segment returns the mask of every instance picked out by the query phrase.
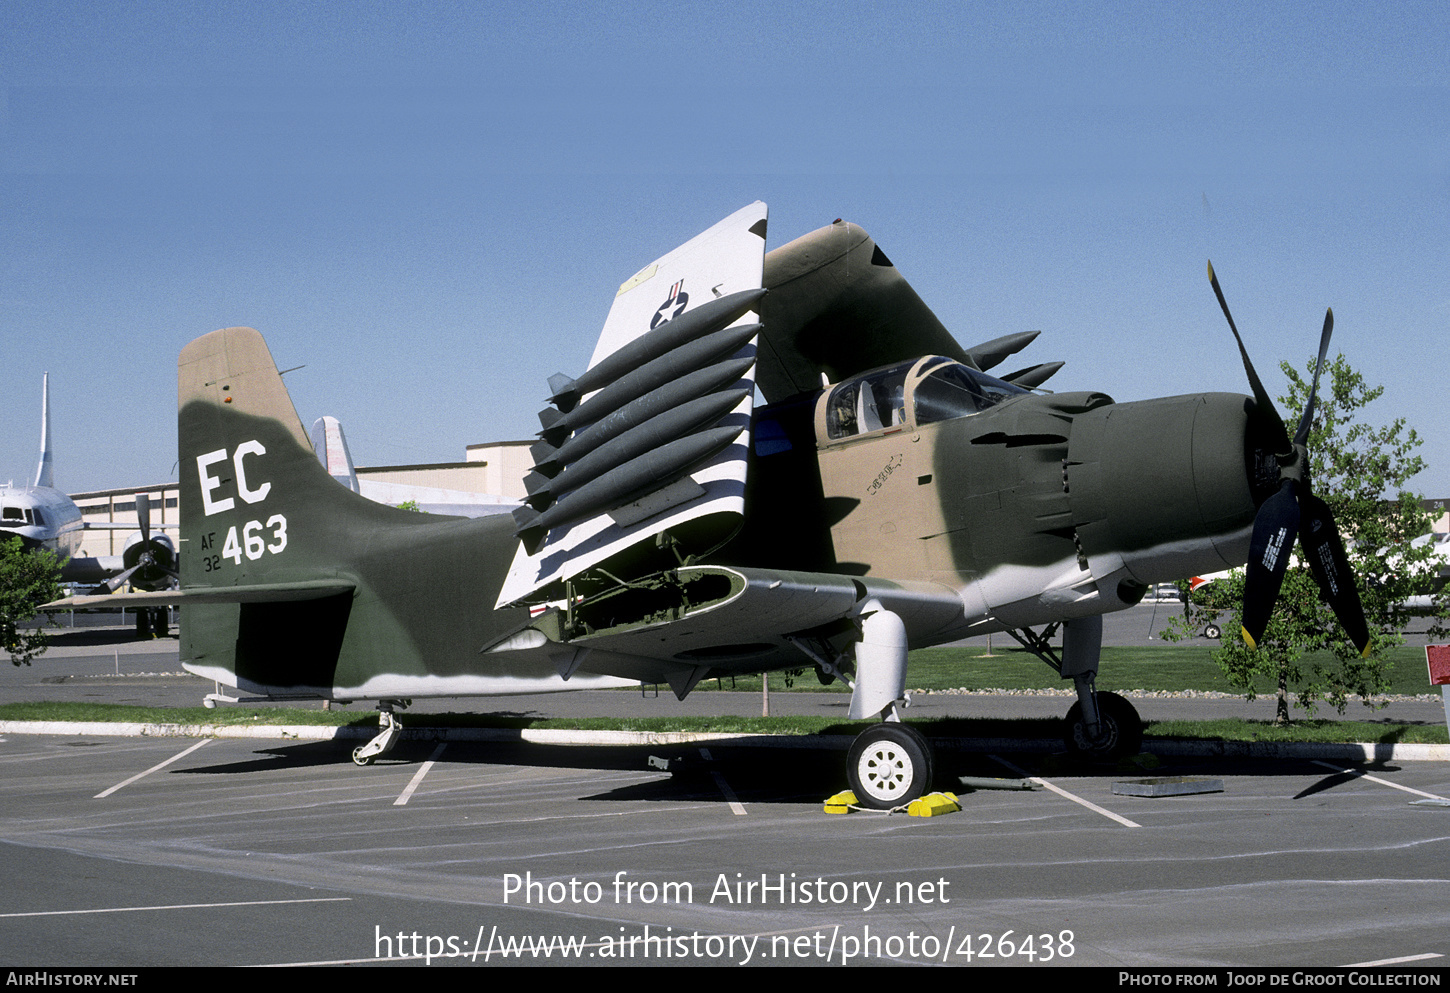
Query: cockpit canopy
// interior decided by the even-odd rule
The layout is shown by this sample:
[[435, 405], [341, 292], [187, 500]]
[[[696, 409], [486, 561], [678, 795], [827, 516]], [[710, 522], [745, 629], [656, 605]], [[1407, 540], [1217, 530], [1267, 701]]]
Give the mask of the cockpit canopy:
[[928, 356], [914, 361], [862, 373], [835, 385], [823, 398], [825, 413], [825, 444], [885, 429], [926, 424], [975, 414], [1029, 391], [941, 356]]

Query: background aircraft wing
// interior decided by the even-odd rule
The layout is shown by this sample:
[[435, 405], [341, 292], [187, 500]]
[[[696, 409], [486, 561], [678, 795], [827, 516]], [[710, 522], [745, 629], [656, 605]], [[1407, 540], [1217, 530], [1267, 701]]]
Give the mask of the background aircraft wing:
[[525, 480], [530, 496], [514, 515], [521, 544], [498, 599], [498, 605], [550, 598], [560, 582], [596, 565], [633, 574], [656, 570], [662, 555], [673, 565], [686, 555], [705, 553], [729, 539], [743, 520], [745, 483], [767, 215], [766, 205], [757, 201], [642, 269], [619, 287], [588, 370], [576, 379], [560, 374], [549, 379], [552, 407], [541, 412], [541, 440], [533, 449], [535, 469]]

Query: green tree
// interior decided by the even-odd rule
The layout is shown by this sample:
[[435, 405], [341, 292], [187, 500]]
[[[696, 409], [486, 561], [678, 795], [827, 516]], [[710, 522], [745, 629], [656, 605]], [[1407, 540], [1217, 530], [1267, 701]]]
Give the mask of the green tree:
[[49, 643], [44, 629], [28, 629], [20, 627], [34, 618], [40, 605], [59, 598], [62, 594], [59, 584], [60, 564], [55, 555], [47, 551], [26, 551], [20, 538], [16, 537], [0, 543], [0, 635], [14, 665], [30, 664], [31, 659], [43, 653]]
[[[1411, 595], [1429, 591], [1438, 565], [1430, 545], [1412, 546], [1413, 539], [1429, 531], [1432, 519], [1406, 485], [1425, 465], [1416, 451], [1422, 439], [1400, 419], [1381, 427], [1361, 420], [1361, 411], [1383, 393], [1383, 386], [1369, 386], [1340, 354], [1325, 371], [1308, 440], [1311, 489], [1328, 505], [1339, 528], [1356, 579], [1372, 640], [1364, 658], [1348, 641], [1329, 607], [1325, 605], [1308, 567], [1296, 555], [1287, 572], [1271, 619], [1257, 649], [1250, 649], [1242, 638], [1243, 572], [1235, 571], [1230, 577], [1200, 588], [1190, 597], [1185, 626], [1194, 631], [1226, 612], [1233, 620], [1223, 626], [1223, 643], [1214, 656], [1231, 683], [1255, 699], [1254, 679], [1267, 676], [1277, 684], [1276, 722], [1289, 721], [1289, 696], [1310, 715], [1322, 701], [1342, 713], [1352, 696], [1367, 704], [1387, 687], [1386, 649], [1404, 643], [1399, 634], [1410, 618], [1405, 604]], [[1280, 367], [1289, 380], [1289, 395], [1279, 399], [1288, 424], [1296, 424], [1307, 402], [1314, 369], [1312, 358], [1303, 374], [1284, 361]], [[1445, 635], [1450, 611], [1444, 591], [1436, 595], [1432, 635]]]

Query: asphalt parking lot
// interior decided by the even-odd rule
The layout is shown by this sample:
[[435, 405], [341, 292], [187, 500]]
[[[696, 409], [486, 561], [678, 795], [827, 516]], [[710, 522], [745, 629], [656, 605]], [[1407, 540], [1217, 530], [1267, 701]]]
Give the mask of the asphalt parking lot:
[[[1164, 756], [1160, 768], [1070, 767], [1048, 754], [939, 750], [938, 789], [976, 778], [1038, 777], [1035, 790], [961, 789], [963, 811], [927, 818], [875, 813], [824, 814], [822, 800], [844, 787], [840, 752], [722, 745], [562, 746], [527, 742], [406, 742], [368, 769], [349, 762], [350, 742], [6, 734], [0, 741], [0, 855], [8, 881], [0, 959], [15, 964], [62, 966], [401, 964], [849, 965], [895, 963], [1030, 967], [1295, 966], [1442, 968], [1450, 951], [1444, 924], [1450, 917], [1450, 762]], [[175, 673], [175, 641], [139, 643], [97, 636], [0, 678], [0, 698], [65, 689], [95, 700], [166, 696], [193, 705], [208, 685]], [[672, 697], [620, 693], [507, 700], [511, 713], [567, 704], [650, 712], [679, 705]], [[1222, 789], [1154, 799], [1114, 791], [1146, 777], [1205, 781]], [[692, 694], [686, 705], [759, 708], [757, 694]], [[844, 706], [830, 694], [774, 694], [776, 706]], [[1061, 714], [1061, 698], [1011, 698], [1001, 706]], [[918, 706], [967, 706], [930, 697]], [[975, 713], [992, 698], [970, 698]]]
[[[717, 747], [617, 748], [406, 742], [375, 766], [359, 769], [335, 743], [11, 735], [0, 741], [0, 851], [8, 881], [0, 953], [7, 962], [69, 966], [397, 963], [440, 964], [918, 964], [1054, 966], [1346, 966], [1394, 960], [1435, 968], [1448, 951], [1450, 809], [1418, 802], [1450, 796], [1450, 765], [1423, 761], [1366, 769], [1319, 761], [1171, 760], [1155, 774], [1220, 781], [1223, 791], [1155, 799], [1116, 795], [1113, 783], [1138, 778], [1103, 768], [1052, 770], [1033, 791], [964, 791], [962, 812], [932, 818], [823, 813], [822, 799], [841, 786], [838, 756]], [[949, 773], [1010, 778], [1043, 771], [1040, 756], [951, 755]], [[651, 769], [649, 756], [692, 760], [680, 773]]]

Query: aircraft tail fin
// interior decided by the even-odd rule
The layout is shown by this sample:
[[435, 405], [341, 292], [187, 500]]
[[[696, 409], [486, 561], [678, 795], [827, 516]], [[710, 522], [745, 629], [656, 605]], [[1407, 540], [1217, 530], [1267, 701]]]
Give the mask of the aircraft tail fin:
[[184, 347], [178, 366], [178, 437], [181, 501], [181, 590], [176, 599], [187, 611], [182, 628], [181, 659], [190, 669], [226, 684], [321, 693], [331, 686], [359, 581], [351, 555], [359, 532], [407, 546], [406, 529], [428, 526], [430, 518], [373, 502], [337, 483], [315, 453], [262, 335], [250, 328], [230, 328], [207, 334]]
[[200, 337], [182, 349], [178, 371], [182, 589], [264, 585], [276, 582], [306, 582], [324, 575], [336, 579], [334, 550], [350, 528], [371, 523], [410, 524], [422, 517], [378, 504], [340, 486], [328, 470], [345, 471], [352, 466], [340, 430], [330, 434], [327, 417], [320, 422], [328, 467], [320, 462], [261, 335], [251, 328], [229, 328]]
[[42, 403], [42, 419], [39, 461], [34, 483], [36, 487], [52, 488], [54, 484], [53, 477], [53, 463], [50, 436], [50, 408], [48, 392], [48, 372], [43, 374]]

